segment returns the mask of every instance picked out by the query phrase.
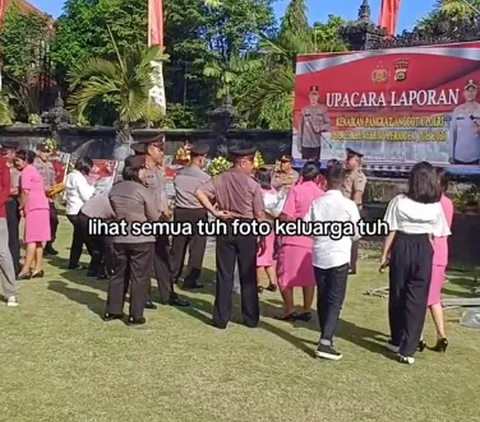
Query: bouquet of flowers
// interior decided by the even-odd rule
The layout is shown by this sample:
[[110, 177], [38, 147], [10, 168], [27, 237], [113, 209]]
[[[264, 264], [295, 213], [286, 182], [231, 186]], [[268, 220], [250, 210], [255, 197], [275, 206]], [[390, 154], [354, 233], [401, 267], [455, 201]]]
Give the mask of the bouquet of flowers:
[[211, 176], [215, 176], [220, 174], [230, 169], [232, 165], [232, 163], [222, 156], [218, 156], [212, 160], [209, 166], [207, 171]]
[[275, 218], [279, 217], [283, 210], [285, 203], [287, 195], [287, 190], [280, 190], [279, 192], [273, 193], [268, 193], [264, 194], [263, 201], [264, 199], [264, 204], [265, 212]]
[[259, 150], [257, 150], [254, 157], [254, 167], [255, 171], [257, 169], [265, 166], [265, 162], [261, 153]]

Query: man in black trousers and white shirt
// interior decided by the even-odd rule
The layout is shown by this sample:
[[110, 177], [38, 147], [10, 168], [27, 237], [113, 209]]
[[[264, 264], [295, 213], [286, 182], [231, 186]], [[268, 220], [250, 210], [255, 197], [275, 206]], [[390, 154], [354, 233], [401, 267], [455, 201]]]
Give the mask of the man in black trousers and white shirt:
[[340, 313], [346, 294], [347, 281], [352, 247], [352, 243], [360, 238], [358, 231], [358, 223], [360, 219], [358, 208], [352, 200], [344, 197], [341, 191], [345, 178], [345, 172], [340, 165], [332, 165], [327, 172], [327, 192], [313, 202], [304, 220], [308, 222], [336, 222], [344, 227], [350, 225], [350, 232], [346, 231], [348, 235], [336, 240], [327, 235], [321, 236], [314, 236], [313, 257], [313, 263], [317, 287], [317, 309], [321, 333], [321, 337], [316, 353], [317, 357], [336, 361], [341, 359], [342, 355], [333, 348], [333, 338]]

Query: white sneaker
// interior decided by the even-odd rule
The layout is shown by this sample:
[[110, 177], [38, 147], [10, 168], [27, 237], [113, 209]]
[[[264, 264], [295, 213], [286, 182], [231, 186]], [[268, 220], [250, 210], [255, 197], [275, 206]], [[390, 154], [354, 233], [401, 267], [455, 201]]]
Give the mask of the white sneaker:
[[415, 361], [414, 357], [410, 357], [404, 356], [399, 355], [399, 362], [403, 364], [413, 365], [415, 362]]
[[7, 302], [7, 306], [10, 307], [16, 307], [18, 306], [18, 302], [16, 297], [14, 296], [12, 296], [8, 298]]

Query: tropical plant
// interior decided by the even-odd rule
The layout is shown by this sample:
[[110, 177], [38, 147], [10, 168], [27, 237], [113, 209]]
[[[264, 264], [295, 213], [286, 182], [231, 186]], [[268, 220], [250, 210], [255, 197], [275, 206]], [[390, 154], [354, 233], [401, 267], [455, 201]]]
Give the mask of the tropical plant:
[[343, 23], [343, 19], [330, 15], [326, 24], [315, 24], [313, 29], [307, 24], [305, 0], [292, 0], [282, 21], [281, 31], [276, 38], [261, 36], [260, 47], [265, 63], [265, 77], [261, 78], [260, 82], [252, 86], [242, 97], [240, 101], [240, 109], [248, 120], [258, 120], [265, 123], [269, 129], [287, 129], [291, 127], [293, 108], [293, 96], [294, 92], [296, 59], [299, 54], [346, 51], [348, 47], [338, 38], [338, 30]]
[[7, 126], [12, 124], [12, 121], [14, 117], [13, 111], [11, 107], [10, 106], [9, 99], [8, 95], [2, 94], [0, 92], [0, 126]]
[[480, 8], [480, 0], [437, 0], [437, 1], [434, 7], [434, 11], [439, 11], [443, 13], [451, 18], [462, 18], [471, 17], [475, 18], [479, 15], [478, 11]]
[[236, 57], [232, 57], [226, 61], [219, 59], [210, 62], [204, 69], [204, 75], [215, 80], [217, 84], [217, 99], [221, 100], [227, 97], [231, 92], [231, 88], [234, 83], [240, 74], [245, 73], [249, 73], [260, 68], [262, 64], [260, 60]]
[[91, 58], [76, 65], [69, 75], [69, 80], [73, 93], [71, 100], [71, 108], [77, 116], [85, 116], [89, 108], [99, 103], [112, 107], [116, 116], [115, 126], [117, 131], [115, 153], [115, 159], [123, 159], [128, 152], [128, 145], [132, 142], [131, 127], [134, 123], [145, 122], [155, 122], [161, 118], [161, 112], [150, 100], [150, 91], [153, 87], [152, 70], [151, 62], [165, 62], [168, 58], [161, 48], [155, 46], [143, 51], [140, 47], [126, 48], [122, 56], [111, 32], [110, 32], [116, 55], [115, 60], [109, 60], [102, 58]]

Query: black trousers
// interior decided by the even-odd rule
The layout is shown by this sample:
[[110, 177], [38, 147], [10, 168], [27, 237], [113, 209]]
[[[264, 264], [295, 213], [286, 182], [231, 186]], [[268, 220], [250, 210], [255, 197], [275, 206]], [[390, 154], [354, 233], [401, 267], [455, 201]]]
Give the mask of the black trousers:
[[187, 269], [187, 274], [184, 282], [186, 286], [191, 285], [197, 282], [201, 274], [207, 239], [207, 237], [199, 235], [196, 223], [201, 220], [208, 221], [207, 211], [203, 209], [192, 209], [176, 208], [174, 212], [174, 220], [177, 222], [190, 222], [193, 227], [193, 236], [185, 236], [181, 235], [173, 237], [170, 260], [171, 258], [172, 284], [176, 283], [182, 274], [187, 248], [188, 246], [189, 254]]
[[353, 272], [351, 273], [356, 273], [357, 269], [358, 252], [359, 248], [359, 241], [357, 241], [352, 243], [351, 255], [350, 266], [350, 270]]
[[103, 248], [102, 253], [103, 257], [100, 272], [100, 274], [111, 275], [114, 269], [114, 252], [113, 243], [107, 239], [103, 239]]
[[82, 235], [82, 241], [86, 246], [89, 253], [91, 257], [91, 259], [88, 271], [89, 275], [98, 276], [100, 272], [103, 259], [103, 254], [104, 240], [102, 236], [88, 236], [88, 225], [89, 217], [80, 212], [77, 217], [76, 226], [77, 224], [79, 230]]
[[[153, 266], [155, 277], [157, 281], [160, 302], [165, 303], [176, 298], [176, 296], [172, 282], [170, 260], [170, 246], [168, 236], [157, 237], [154, 247], [154, 253]], [[149, 295], [151, 298], [151, 287], [149, 282]]]
[[5, 203], [6, 210], [7, 224], [9, 236], [9, 248], [13, 261], [16, 275], [18, 275], [21, 269], [20, 262], [20, 249], [19, 228], [20, 220], [19, 203], [17, 198], [9, 198]]
[[73, 226], [73, 235], [72, 239], [69, 259], [69, 263], [68, 268], [72, 269], [76, 268], [79, 264], [82, 253], [84, 242], [85, 237], [81, 227], [78, 223], [78, 215], [67, 215], [68, 220], [70, 221]]
[[389, 319], [392, 343], [400, 348], [399, 353], [404, 356], [413, 356], [419, 344], [425, 320], [431, 275], [433, 248], [427, 234], [415, 235], [410, 235], [402, 233], [398, 233], [392, 245], [389, 276]]
[[149, 243], [135, 244], [117, 244], [113, 244], [114, 258], [113, 263], [114, 271], [109, 281], [108, 289], [107, 306], [106, 312], [112, 314], [118, 315], [123, 313], [125, 297], [130, 285], [130, 308], [129, 313], [133, 318], [138, 319], [142, 318], [147, 299], [148, 287], [148, 282], [150, 278], [153, 255], [153, 244]]
[[321, 151], [321, 147], [311, 148], [306, 147], [302, 147], [302, 159], [307, 160], [312, 160], [319, 161], [320, 159]]
[[256, 279], [256, 269], [257, 241], [256, 236], [229, 236], [218, 236], [216, 242], [216, 293], [213, 314], [213, 324], [219, 328], [226, 328], [231, 318], [232, 310], [232, 293], [234, 282], [234, 277], [235, 263], [238, 262], [241, 290], [241, 309], [244, 322], [247, 327], [257, 327], [259, 320], [259, 302]]
[[56, 239], [56, 235], [59, 222], [56, 208], [54, 203], [50, 201], [49, 207], [50, 205], [50, 218], [51, 234], [51, 238], [50, 242], [46, 242], [51, 245], [52, 245]]
[[320, 341], [331, 345], [345, 297], [346, 293], [349, 265], [346, 264], [342, 266], [329, 269], [314, 268], [315, 277], [317, 286], [317, 310], [321, 333], [321, 337]]

